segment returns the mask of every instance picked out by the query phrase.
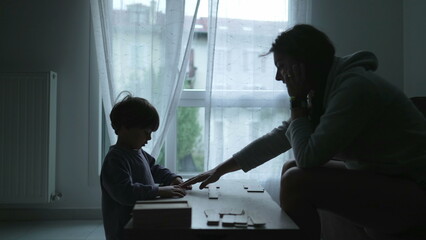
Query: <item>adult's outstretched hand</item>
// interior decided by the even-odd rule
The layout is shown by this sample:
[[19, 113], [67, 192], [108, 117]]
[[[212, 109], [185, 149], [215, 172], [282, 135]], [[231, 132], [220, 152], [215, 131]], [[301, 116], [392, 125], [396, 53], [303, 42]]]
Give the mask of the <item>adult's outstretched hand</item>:
[[222, 176], [219, 172], [218, 174], [217, 168], [214, 168], [189, 179], [181, 184], [180, 183], [180, 187], [185, 188], [199, 182], [202, 182], [199, 187], [201, 189], [205, 188], [208, 184], [215, 182]]

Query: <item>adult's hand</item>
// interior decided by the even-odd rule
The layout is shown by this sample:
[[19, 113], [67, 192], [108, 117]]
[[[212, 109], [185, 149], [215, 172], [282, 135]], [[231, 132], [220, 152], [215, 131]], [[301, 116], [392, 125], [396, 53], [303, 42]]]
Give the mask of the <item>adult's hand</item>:
[[176, 197], [180, 198], [185, 196], [186, 194], [186, 193], [185, 189], [177, 185], [173, 185], [175, 186], [165, 186], [159, 187], [158, 195], [163, 198], [169, 198]]
[[235, 171], [241, 169], [241, 168], [237, 162], [232, 156], [231, 158], [212, 169], [196, 176], [191, 178], [180, 185], [183, 189], [184, 188], [188, 186], [199, 182], [202, 182], [199, 187], [201, 189], [205, 188], [208, 184], [215, 182], [223, 175], [227, 173]]
[[306, 98], [308, 94], [312, 89], [311, 83], [307, 80], [306, 75], [306, 71], [305, 67], [303, 63], [296, 63], [298, 64], [293, 64], [288, 72], [284, 74], [285, 81], [287, 86], [287, 89], [289, 96], [299, 98]]
[[223, 175], [219, 173], [218, 174], [217, 168], [214, 168], [189, 179], [179, 186], [183, 187], [181, 188], [186, 188], [186, 187], [194, 184], [200, 182], [202, 182], [199, 187], [201, 189], [205, 188], [208, 184], [215, 182]]
[[[182, 178], [180, 177], [175, 177], [177, 178], [173, 179], [170, 185], [172, 186], [176, 185], [180, 186], [183, 182]], [[189, 190], [192, 189], [192, 186], [190, 185], [188, 185], [183, 188]]]

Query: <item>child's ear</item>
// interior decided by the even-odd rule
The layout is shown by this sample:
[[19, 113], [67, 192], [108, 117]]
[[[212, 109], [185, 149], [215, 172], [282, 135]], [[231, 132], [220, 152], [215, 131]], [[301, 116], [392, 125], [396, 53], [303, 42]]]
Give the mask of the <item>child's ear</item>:
[[120, 126], [120, 127], [117, 131], [118, 134], [122, 133], [127, 131], [129, 129], [127, 127], [123, 125], [124, 126]]

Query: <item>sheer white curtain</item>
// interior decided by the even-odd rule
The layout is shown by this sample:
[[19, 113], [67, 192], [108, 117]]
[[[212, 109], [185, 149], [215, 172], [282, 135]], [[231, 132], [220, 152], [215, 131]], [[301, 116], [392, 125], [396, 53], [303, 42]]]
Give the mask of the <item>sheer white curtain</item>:
[[[175, 156], [165, 161], [166, 167], [179, 171], [177, 154], [168, 155], [167, 151], [175, 151], [188, 139], [176, 137], [176, 129], [188, 132], [186, 127], [179, 128], [180, 121], [188, 123], [188, 119], [176, 120], [177, 106], [183, 103], [182, 107], [195, 107], [200, 110], [196, 115], [201, 120], [200, 127], [204, 141], [197, 140], [202, 149], [199, 159], [204, 161], [201, 168], [210, 169], [227, 159], [250, 142], [272, 130], [289, 117], [287, 92], [283, 84], [274, 80], [276, 71], [271, 54], [261, 58], [262, 54], [267, 53], [278, 34], [295, 23], [309, 23], [310, 15], [310, 0], [121, 0], [91, 0], [93, 23], [104, 107], [109, 122], [108, 115], [120, 92], [126, 90], [137, 96], [147, 98], [160, 112], [160, 128], [153, 136], [153, 140], [145, 149], [157, 158], [170, 125], [174, 129], [168, 137], [173, 138], [174, 146], [166, 148], [166, 157]], [[289, 152], [282, 155], [247, 173], [238, 172], [227, 175], [223, 178], [255, 179], [265, 186], [274, 199], [278, 199], [280, 173], [283, 163], [291, 157]], [[208, 9], [197, 17], [200, 1]], [[107, 121], [110, 139], [115, 143], [115, 135]], [[186, 86], [181, 99], [183, 83], [189, 80], [191, 87]], [[197, 36], [191, 47], [195, 31]], [[189, 134], [198, 127], [193, 126]], [[190, 154], [194, 147], [188, 147]]]
[[111, 127], [108, 116], [114, 104], [119, 99], [121, 91], [127, 91], [136, 96], [146, 98], [157, 108], [160, 116], [160, 129], [153, 134], [151, 142], [145, 147], [154, 157], [158, 156], [167, 130], [174, 116], [184, 80], [192, 42], [195, 22], [199, 4], [199, 0], [178, 1], [174, 0], [91, 0], [91, 8], [97, 56], [104, 108], [106, 114], [107, 126], [112, 145], [116, 142], [116, 136]]
[[[206, 88], [209, 96], [209, 112], [207, 116], [209, 124], [209, 144], [208, 169], [212, 168], [228, 158], [255, 139], [267, 133], [289, 118], [288, 96], [285, 86], [280, 82], [275, 81], [275, 68], [272, 54], [262, 57], [260, 55], [267, 53], [276, 37], [289, 27], [297, 23], [308, 23], [310, 14], [310, 2], [306, 0], [288, 0], [270, 1], [248, 0], [210, 1], [210, 19], [209, 40], [211, 45], [209, 54], [211, 66], [208, 70], [208, 83]], [[291, 150], [247, 173], [237, 172], [226, 175], [223, 178], [254, 179], [263, 185], [276, 201], [278, 201], [279, 182], [283, 163], [291, 157]]]

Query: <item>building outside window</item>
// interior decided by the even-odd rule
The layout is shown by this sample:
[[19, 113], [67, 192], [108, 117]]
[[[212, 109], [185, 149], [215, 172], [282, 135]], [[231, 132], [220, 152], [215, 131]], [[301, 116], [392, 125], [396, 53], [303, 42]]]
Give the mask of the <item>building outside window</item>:
[[[283, 121], [288, 119], [289, 113], [285, 105], [287, 101], [285, 87], [274, 80], [276, 70], [271, 55], [260, 56], [268, 51], [271, 44], [281, 29], [286, 29], [287, 20], [278, 15], [274, 21], [268, 12], [260, 12], [252, 19], [227, 12], [227, 6], [219, 6], [218, 12], [224, 11], [225, 15], [219, 14], [216, 22], [217, 28], [214, 36], [209, 35], [209, 25], [212, 19], [208, 16], [208, 1], [202, 1], [195, 25], [190, 57], [183, 89], [176, 116], [172, 123], [157, 161], [187, 178], [206, 170], [229, 158], [234, 153], [255, 139], [269, 132]], [[158, 2], [152, 1], [128, 4], [124, 1], [114, 0], [112, 15], [113, 38], [127, 38], [126, 41], [112, 41], [113, 69], [118, 89], [148, 88], [156, 90], [156, 76], [162, 74], [151, 61], [146, 61], [147, 56], [151, 59], [164, 54], [157, 46], [162, 39], [160, 24], [156, 25], [155, 22], [161, 23], [165, 21], [166, 15], [162, 13], [153, 14]], [[209, 55], [209, 44], [212, 44], [212, 37], [215, 41], [213, 56]], [[280, 1], [284, 2], [283, 15], [287, 15], [286, 1]], [[140, 96], [149, 99], [152, 96]], [[282, 160], [289, 156], [281, 156]], [[282, 161], [276, 165], [281, 167]], [[264, 4], [261, 0], [258, 4]]]

